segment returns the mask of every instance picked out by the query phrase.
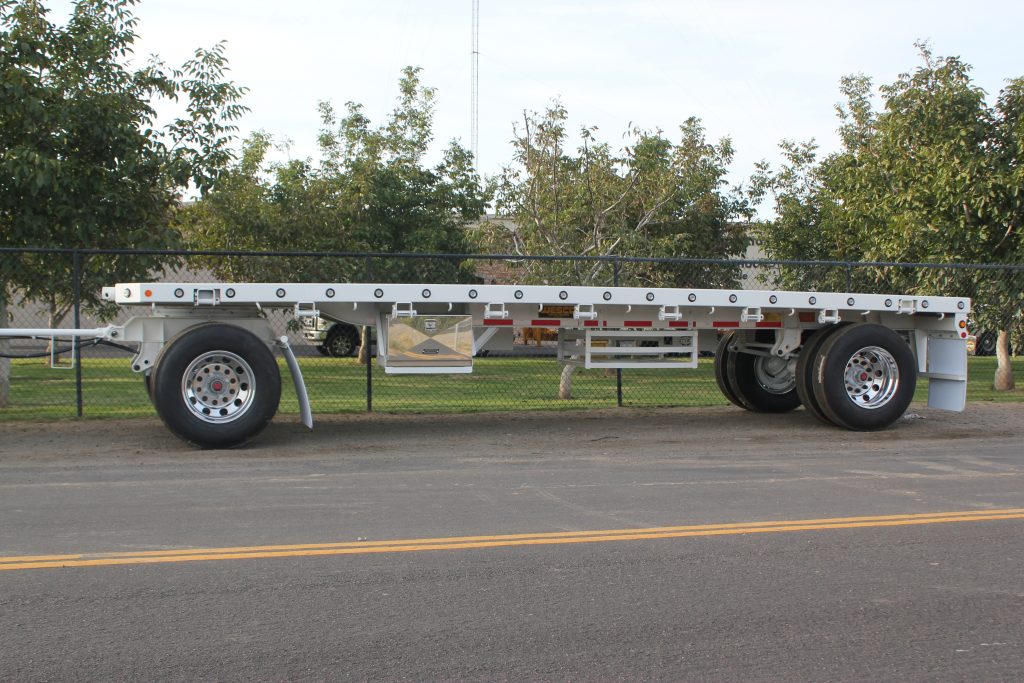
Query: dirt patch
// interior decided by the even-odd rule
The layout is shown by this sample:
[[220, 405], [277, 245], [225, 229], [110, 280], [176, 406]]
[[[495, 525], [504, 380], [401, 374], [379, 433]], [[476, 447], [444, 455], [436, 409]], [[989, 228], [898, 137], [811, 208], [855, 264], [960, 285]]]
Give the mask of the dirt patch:
[[659, 409], [612, 409], [565, 413], [482, 413], [457, 415], [363, 414], [317, 417], [314, 431], [308, 431], [291, 416], [279, 417], [262, 435], [245, 447], [226, 451], [200, 451], [182, 442], [169, 433], [158, 419], [0, 424], [0, 466], [49, 463], [82, 465], [114, 461], [143, 463], [186, 460], [361, 457], [384, 458], [420, 453], [449, 454], [470, 461], [476, 458], [603, 457], [627, 450], [655, 452], [683, 448], [692, 453], [725, 449], [738, 453], [783, 448], [792, 453], [851, 448], [890, 451], [956, 441], [971, 449], [987, 444], [1024, 443], [1024, 404], [973, 403], [961, 414], [913, 406], [899, 423], [881, 432], [855, 433], [820, 424], [801, 409], [785, 415], [757, 415], [731, 407]]

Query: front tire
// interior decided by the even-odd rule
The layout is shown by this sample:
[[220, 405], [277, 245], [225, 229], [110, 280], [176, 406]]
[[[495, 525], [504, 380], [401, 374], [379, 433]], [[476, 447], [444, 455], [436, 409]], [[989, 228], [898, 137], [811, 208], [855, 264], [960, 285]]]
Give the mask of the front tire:
[[182, 439], [204, 448], [227, 448], [242, 444], [258, 434], [275, 415], [280, 401], [281, 379], [276, 359], [265, 343], [249, 331], [229, 324], [209, 323], [185, 330], [166, 344], [154, 368], [151, 380], [153, 401], [159, 415], [170, 430]]

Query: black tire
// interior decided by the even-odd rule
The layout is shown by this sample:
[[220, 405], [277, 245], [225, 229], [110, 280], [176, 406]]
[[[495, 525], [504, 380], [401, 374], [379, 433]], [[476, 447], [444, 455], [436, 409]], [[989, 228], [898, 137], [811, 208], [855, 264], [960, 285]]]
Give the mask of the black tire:
[[989, 330], [985, 330], [978, 334], [975, 344], [975, 356], [991, 356], [996, 355], [998, 340], [998, 333]]
[[281, 390], [281, 379], [276, 359], [266, 344], [249, 331], [229, 324], [209, 323], [192, 327], [175, 336], [165, 344], [152, 372], [151, 382], [153, 401], [159, 415], [170, 430], [184, 440], [204, 448], [228, 448], [242, 444], [257, 435], [272, 419], [279, 405]]
[[733, 389], [729, 384], [726, 374], [726, 367], [728, 362], [728, 358], [734, 354], [727, 348], [733, 337], [733, 332], [730, 331], [724, 334], [720, 340], [715, 353], [714, 362], [714, 369], [716, 382], [721, 393], [732, 403], [738, 407], [746, 409], [747, 408], [741, 401]]
[[346, 323], [335, 323], [331, 328], [323, 345], [327, 351], [327, 355], [334, 357], [348, 357], [355, 356], [358, 351], [360, 343], [360, 336], [357, 328]]
[[330, 355], [329, 349], [324, 345], [319, 345], [315, 347], [319, 352], [321, 355], [328, 356]]
[[802, 404], [808, 412], [824, 424], [834, 424], [822, 410], [814, 395], [813, 386], [813, 361], [818, 351], [829, 336], [841, 329], [845, 324], [841, 323], [837, 325], [828, 325], [813, 332], [803, 344], [798, 357], [796, 372], [797, 380], [796, 389]]
[[780, 358], [736, 352], [730, 354], [726, 366], [726, 377], [729, 385], [746, 408], [754, 412], [775, 413], [788, 412], [800, 406], [800, 399], [797, 393], [795, 376], [788, 369], [788, 361]]
[[813, 359], [812, 374], [812, 385], [815, 398], [821, 410], [834, 424], [855, 431], [870, 431], [883, 429], [891, 425], [903, 415], [913, 398], [916, 387], [917, 370], [914, 355], [907, 343], [895, 332], [887, 327], [870, 323], [859, 323], [846, 326], [831, 335], [824, 341]]

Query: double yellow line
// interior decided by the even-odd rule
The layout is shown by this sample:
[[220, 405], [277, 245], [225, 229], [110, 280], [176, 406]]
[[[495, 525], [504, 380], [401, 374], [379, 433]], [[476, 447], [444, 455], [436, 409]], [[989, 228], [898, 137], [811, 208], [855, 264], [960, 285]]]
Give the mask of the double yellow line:
[[474, 549], [504, 547], [663, 539], [674, 538], [900, 526], [1024, 519], [1024, 508], [899, 515], [732, 523], [606, 530], [432, 538], [288, 545], [256, 546], [61, 555], [19, 556], [0, 557], [0, 570], [38, 569], [224, 560], [341, 555]]

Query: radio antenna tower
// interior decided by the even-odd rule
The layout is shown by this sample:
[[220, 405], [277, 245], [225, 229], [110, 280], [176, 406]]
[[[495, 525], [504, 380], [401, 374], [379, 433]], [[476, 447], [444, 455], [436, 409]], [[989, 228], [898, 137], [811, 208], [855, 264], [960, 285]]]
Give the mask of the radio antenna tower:
[[472, 0], [472, 36], [471, 59], [471, 121], [470, 144], [474, 165], [478, 172], [480, 167], [479, 160], [479, 38], [479, 0]]

